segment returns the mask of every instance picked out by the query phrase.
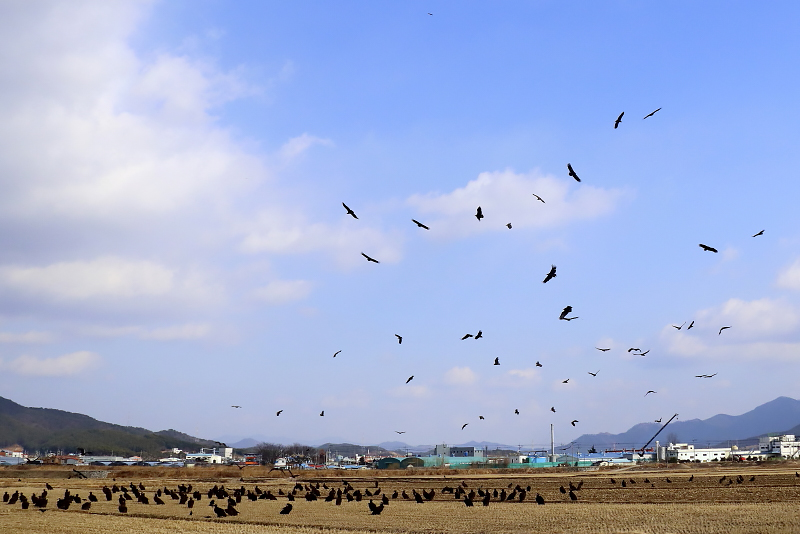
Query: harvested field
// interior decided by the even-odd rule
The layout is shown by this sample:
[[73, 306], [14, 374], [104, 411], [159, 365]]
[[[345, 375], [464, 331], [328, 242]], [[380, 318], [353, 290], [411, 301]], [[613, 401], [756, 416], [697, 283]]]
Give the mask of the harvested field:
[[[0, 493], [41, 494], [46, 482], [52, 485], [45, 512], [15, 504], [0, 503], [0, 532], [31, 533], [110, 533], [209, 532], [222, 533], [391, 532], [497, 532], [501, 533], [554, 532], [783, 532], [800, 530], [800, 512], [795, 504], [800, 498], [800, 481], [793, 466], [747, 466], [718, 468], [612, 470], [599, 472], [458, 473], [419, 475], [406, 472], [356, 472], [338, 473], [301, 472], [296, 479], [256, 476], [219, 479], [212, 481], [187, 478], [183, 469], [179, 477], [169, 477], [143, 469], [110, 472], [107, 479], [67, 479], [56, 477], [0, 478]], [[129, 494], [142, 483], [150, 504], [127, 500], [127, 514], [118, 512], [119, 490], [107, 501], [102, 491], [103, 486], [126, 486]], [[224, 486], [235, 503], [236, 517], [217, 517], [210, 502], [226, 507], [228, 498], [207, 497], [213, 485]], [[67, 489], [84, 502], [90, 491], [100, 499], [85, 512], [80, 503], [73, 502], [67, 511], [56, 509], [56, 501]], [[203, 494], [191, 511], [164, 490], [176, 490], [181, 483]], [[324, 500], [332, 489], [344, 488], [342, 478], [363, 496], [361, 501], [343, 499], [340, 506]], [[442, 489], [460, 487], [467, 493], [475, 491], [474, 506], [466, 507], [464, 495], [442, 493]], [[389, 503], [380, 515], [372, 515], [367, 504], [371, 498], [378, 505], [385, 494]], [[300, 483], [290, 515], [278, 513], [289, 502], [285, 494], [294, 489]], [[272, 493], [278, 500], [249, 500], [245, 493], [257, 491]], [[513, 502], [499, 500], [502, 492], [511, 493], [517, 487], [527, 490], [523, 503], [517, 491]], [[436, 494], [418, 505], [412, 494], [432, 491]], [[319, 484], [319, 499], [310, 502], [304, 497]], [[484, 506], [478, 492], [490, 491], [490, 505]], [[154, 496], [160, 488], [163, 505], [154, 504]], [[237, 500], [233, 491], [243, 487], [245, 495]], [[545, 506], [535, 504], [537, 492], [545, 499]], [[569, 497], [570, 482], [575, 489], [575, 502]], [[365, 492], [375, 493], [376, 482], [380, 489], [379, 497]]]

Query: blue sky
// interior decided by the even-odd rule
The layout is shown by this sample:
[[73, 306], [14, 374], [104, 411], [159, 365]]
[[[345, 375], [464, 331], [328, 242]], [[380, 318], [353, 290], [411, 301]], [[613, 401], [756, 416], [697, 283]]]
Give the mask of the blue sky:
[[[402, 437], [409, 443], [490, 441], [544, 444], [554, 422], [559, 442], [601, 431], [615, 432], [678, 412], [682, 419], [741, 413], [780, 395], [797, 397], [800, 350], [800, 240], [794, 167], [797, 144], [797, 5], [786, 1], [759, 7], [749, 3], [521, 2], [129, 2], [11, 3], [1, 7], [0, 178], [0, 394], [19, 403], [81, 412], [103, 420], [155, 429], [174, 428], [203, 437], [249, 437], [315, 442], [333, 439], [370, 444]], [[541, 284], [552, 263], [558, 267], [556, 280]], [[567, 304], [579, 320], [557, 320]], [[651, 349], [645, 357], [632, 356], [629, 347]], [[568, 177], [566, 163], [572, 164], [583, 182]], [[357, 212], [358, 221], [345, 214], [342, 201]], [[697, 243], [715, 246], [720, 253], [703, 252]], [[482, 329], [482, 340], [459, 339]], [[695, 320], [693, 331], [671, 328]], [[381, 261], [368, 264], [361, 251]]]

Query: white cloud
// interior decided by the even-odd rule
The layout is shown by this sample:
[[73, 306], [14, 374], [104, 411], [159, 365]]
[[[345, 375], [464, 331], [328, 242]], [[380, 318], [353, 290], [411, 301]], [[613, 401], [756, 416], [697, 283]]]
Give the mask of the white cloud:
[[512, 377], [516, 377], [520, 378], [524, 380], [532, 380], [538, 378], [539, 374], [535, 368], [529, 368], [525, 369], [516, 369], [508, 371], [508, 375]]
[[796, 330], [800, 324], [800, 315], [794, 306], [785, 301], [766, 298], [750, 301], [732, 298], [720, 306], [698, 312], [695, 329], [701, 326], [708, 328], [717, 333], [722, 326], [731, 326], [731, 330], [727, 330], [721, 335], [740, 339], [751, 339], [764, 336], [789, 333]]
[[289, 160], [293, 159], [305, 152], [311, 147], [315, 145], [332, 146], [333, 142], [329, 139], [326, 139], [314, 136], [304, 132], [302, 135], [292, 138], [283, 145], [280, 150], [280, 154], [284, 159]]
[[800, 290], [800, 259], [797, 259], [792, 265], [781, 271], [777, 279], [777, 285], [782, 288], [797, 290]]
[[210, 332], [210, 326], [206, 324], [187, 324], [183, 325], [154, 329], [149, 331], [142, 332], [140, 336], [143, 339], [148, 339], [161, 341], [180, 340], [193, 340], [207, 337]]
[[99, 363], [100, 358], [97, 354], [87, 351], [79, 351], [55, 357], [39, 359], [28, 355], [24, 355], [7, 362], [0, 360], [0, 368], [15, 374], [34, 376], [62, 376], [73, 375]]
[[[521, 174], [507, 170], [482, 173], [464, 187], [445, 194], [414, 195], [406, 201], [421, 213], [432, 228], [436, 227], [436, 234], [451, 237], [461, 237], [487, 231], [506, 231], [505, 224], [512, 223], [514, 228], [544, 228], [567, 224], [574, 221], [595, 218], [612, 212], [627, 194], [620, 189], [605, 189], [582, 184], [572, 191], [573, 185], [566, 179], [560, 179], [535, 173]], [[485, 218], [479, 222], [473, 218], [479, 205]], [[532, 194], [542, 197], [546, 203], [539, 202]]]
[[48, 343], [53, 340], [53, 336], [47, 332], [32, 331], [23, 333], [9, 332], [0, 332], [0, 343], [23, 343], [27, 344], [38, 343]]
[[431, 393], [428, 387], [424, 386], [419, 386], [408, 384], [407, 385], [399, 386], [389, 390], [389, 394], [395, 397], [420, 399], [429, 397]]
[[446, 384], [457, 385], [470, 385], [475, 383], [478, 379], [478, 375], [468, 367], [453, 367], [446, 372], [444, 377]]
[[309, 281], [301, 280], [277, 280], [271, 282], [265, 286], [255, 290], [254, 295], [257, 299], [262, 300], [271, 304], [282, 304], [306, 298], [311, 293], [312, 285]]

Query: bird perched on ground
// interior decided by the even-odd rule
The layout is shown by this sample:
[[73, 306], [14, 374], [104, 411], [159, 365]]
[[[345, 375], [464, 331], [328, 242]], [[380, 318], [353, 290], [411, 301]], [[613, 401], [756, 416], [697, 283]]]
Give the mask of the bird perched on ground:
[[292, 503], [288, 503], [278, 512], [282, 515], [288, 515], [291, 511], [293, 507]]
[[369, 256], [362, 252], [361, 255], [365, 257], [366, 258], [368, 262], [380, 263], [379, 261]]
[[518, 409], [515, 409], [514, 412], [516, 415], [519, 415], [519, 413]]
[[657, 393], [657, 392], [653, 390], [649, 390], [645, 395], [646, 396], [651, 393]]
[[318, 415], [320, 416], [324, 416], [324, 410]]
[[571, 420], [571, 424], [574, 428], [575, 424], [575, 423], [580, 422], [577, 420], [573, 420], [572, 422]]
[[699, 245], [704, 251], [708, 251], [716, 253], [718, 252], [718, 250], [714, 248], [703, 244], [699, 244]]
[[400, 344], [402, 344], [402, 338], [403, 340], [402, 336], [395, 334], [395, 337], [397, 337], [399, 345]]
[[511, 223], [507, 223], [507, 225], [506, 225], [508, 229], [512, 229], [512, 225]]
[[752, 236], [753, 237], [755, 237], [760, 236], [764, 234], [764, 230], [762, 230]]
[[429, 227], [414, 219], [412, 219], [412, 223], [413, 221], [417, 226], [426, 230], [429, 230]]
[[340, 351], [335, 352], [333, 356], [334, 359], [338, 354], [342, 352], [342, 350], [338, 350]]
[[591, 375], [593, 375], [591, 376], [596, 377], [599, 372], [599, 369], [598, 371], [594, 373], [590, 372], [587, 373]]
[[552, 265], [550, 270], [543, 281], [543, 283], [547, 283], [550, 280], [556, 277], [556, 266]]
[[482, 210], [480, 206], [478, 206], [475, 216], [480, 221], [484, 216]]
[[686, 323], [685, 321], [681, 326], [670, 325], [677, 330], [681, 330], [682, 328]]
[[720, 335], [723, 330], [731, 328], [730, 326], [724, 326], [720, 328], [718, 335]]
[[537, 493], [535, 500], [536, 500], [537, 505], [544, 505], [545, 503], [544, 499], [543, 498], [540, 494]]
[[615, 121], [614, 125], [614, 129], [617, 129], [621, 121], [624, 114], [624, 110], [617, 118]]
[[414, 377], [414, 375], [412, 375], [407, 379], [406, 384], [408, 384]]
[[358, 218], [352, 209], [351, 209], [344, 203], [342, 203], [343, 206], [346, 210], [348, 215], [351, 215], [353, 218], [358, 219]]
[[535, 365], [537, 367], [543, 367], [541, 363], [538, 360]]
[[562, 311], [559, 317], [560, 320], [565, 320], [567, 315], [573, 311], [573, 310], [572, 306], [566, 306]]
[[499, 357], [496, 357], [493, 365], [499, 366], [500, 365], [499, 361]]
[[276, 416], [280, 416], [280, 415], [283, 411], [284, 410], [279, 410], [276, 412]]
[[643, 119], [643, 120], [652, 116], [656, 113], [662, 109], [663, 108], [659, 108], [646, 115]]
[[534, 198], [535, 196], [537, 200], [543, 203], [545, 203], [545, 202], [542, 198], [535, 194], [533, 194]]
[[464, 424], [463, 424], [461, 428], [462, 431], [467, 425], [468, 427], [468, 423]]
[[581, 182], [581, 180], [577, 175], [572, 167], [570, 163], [568, 163], [567, 166], [569, 172], [569, 176], [573, 177], [576, 181]]
[[610, 350], [610, 348], [601, 348], [595, 347], [596, 349], [600, 351], [605, 352]]

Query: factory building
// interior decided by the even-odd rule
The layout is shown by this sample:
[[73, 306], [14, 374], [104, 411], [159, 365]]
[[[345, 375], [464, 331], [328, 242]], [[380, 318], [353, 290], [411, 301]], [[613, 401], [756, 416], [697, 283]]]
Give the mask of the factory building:
[[797, 440], [795, 435], [780, 435], [770, 434], [759, 438], [759, 449], [762, 454], [768, 454], [772, 456], [779, 456], [783, 458], [797, 458], [800, 451], [800, 441]]

